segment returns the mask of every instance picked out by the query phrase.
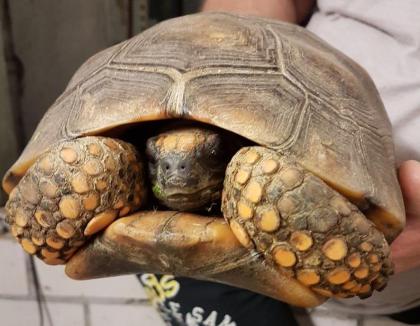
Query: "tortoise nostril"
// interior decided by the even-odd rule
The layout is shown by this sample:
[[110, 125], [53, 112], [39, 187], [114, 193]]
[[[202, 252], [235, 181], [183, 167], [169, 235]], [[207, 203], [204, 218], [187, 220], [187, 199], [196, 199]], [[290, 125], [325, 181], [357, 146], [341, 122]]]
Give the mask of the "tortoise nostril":
[[175, 157], [168, 157], [163, 160], [160, 163], [162, 171], [165, 175], [180, 174], [184, 175], [188, 170], [190, 165], [186, 161], [185, 163], [185, 158]]

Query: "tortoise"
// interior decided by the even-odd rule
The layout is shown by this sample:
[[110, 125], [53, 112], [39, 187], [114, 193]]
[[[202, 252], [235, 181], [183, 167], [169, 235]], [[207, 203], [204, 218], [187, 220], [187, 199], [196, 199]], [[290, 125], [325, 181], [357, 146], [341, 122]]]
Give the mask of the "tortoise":
[[128, 40], [96, 54], [77, 71], [64, 92], [48, 110], [22, 154], [4, 177], [3, 187], [10, 196], [7, 209], [11, 231], [27, 253], [36, 255], [48, 264], [67, 264], [67, 274], [75, 278], [88, 278], [146, 271], [177, 274], [223, 282], [250, 289], [300, 306], [315, 306], [329, 297], [367, 297], [384, 288], [392, 271], [389, 245], [404, 227], [405, 219], [403, 202], [396, 176], [390, 123], [374, 83], [359, 65], [303, 28], [274, 20], [221, 13], [200, 13], [165, 21]]

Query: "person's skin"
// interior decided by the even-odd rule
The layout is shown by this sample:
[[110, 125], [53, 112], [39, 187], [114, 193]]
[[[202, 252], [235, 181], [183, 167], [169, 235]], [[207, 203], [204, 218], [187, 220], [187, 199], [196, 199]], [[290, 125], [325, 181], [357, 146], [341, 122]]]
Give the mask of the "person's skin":
[[403, 193], [407, 219], [406, 228], [392, 244], [392, 258], [395, 264], [395, 269], [397, 273], [409, 270], [420, 266], [420, 162], [410, 160], [402, 163], [399, 169], [399, 182]]
[[238, 13], [277, 19], [292, 23], [301, 23], [311, 11], [315, 3], [315, 0], [208, 0], [203, 3], [201, 10], [204, 11], [224, 11]]
[[[402, 163], [398, 171], [400, 185], [403, 193], [406, 210], [407, 220], [406, 228], [392, 244], [391, 249], [392, 259], [395, 265], [395, 269], [396, 273], [410, 270], [420, 266], [420, 162], [411, 160]], [[305, 20], [311, 13], [316, 0], [207, 0], [203, 2], [202, 11], [223, 11], [272, 18], [292, 23], [298, 24]]]

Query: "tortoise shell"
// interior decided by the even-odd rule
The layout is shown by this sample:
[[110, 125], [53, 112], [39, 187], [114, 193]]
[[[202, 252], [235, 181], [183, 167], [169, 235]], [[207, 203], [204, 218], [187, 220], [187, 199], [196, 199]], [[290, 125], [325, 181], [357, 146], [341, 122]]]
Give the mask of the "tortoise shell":
[[359, 205], [391, 241], [404, 226], [404, 207], [396, 176], [390, 124], [375, 85], [364, 70], [350, 59], [301, 27], [268, 19], [244, 17], [221, 13], [202, 13], [165, 21], [126, 41], [103, 51], [89, 59], [75, 74], [65, 91], [49, 109], [20, 157], [7, 173], [3, 181], [4, 190], [10, 192], [34, 160], [54, 143], [87, 135], [98, 135], [120, 126], [142, 122], [178, 118], [199, 121], [225, 129], [290, 157]]

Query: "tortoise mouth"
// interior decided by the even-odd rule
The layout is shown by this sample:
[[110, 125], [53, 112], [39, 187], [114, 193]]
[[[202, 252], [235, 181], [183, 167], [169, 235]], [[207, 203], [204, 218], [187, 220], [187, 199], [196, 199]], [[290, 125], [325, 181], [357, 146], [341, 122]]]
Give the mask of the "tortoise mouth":
[[214, 207], [220, 207], [221, 196], [223, 185], [223, 180], [216, 182], [208, 183], [203, 187], [162, 187], [158, 184], [153, 187], [154, 193], [155, 196], [162, 205], [173, 210], [186, 211], [214, 211]]
[[213, 207], [219, 206], [221, 198], [221, 194], [222, 190], [219, 184], [218, 185], [210, 186], [191, 192], [182, 192], [182, 193], [179, 192], [169, 195], [164, 199], [160, 199], [161, 203], [169, 208], [174, 209], [181, 211], [207, 211], [209, 212], [213, 210]]
[[213, 183], [215, 184], [208, 185], [208, 186], [197, 189], [190, 189], [173, 187], [165, 189], [166, 198], [170, 200], [174, 199], [175, 200], [186, 198], [194, 197], [194, 198], [201, 195], [206, 195], [207, 192], [220, 192], [222, 185], [219, 183]]

